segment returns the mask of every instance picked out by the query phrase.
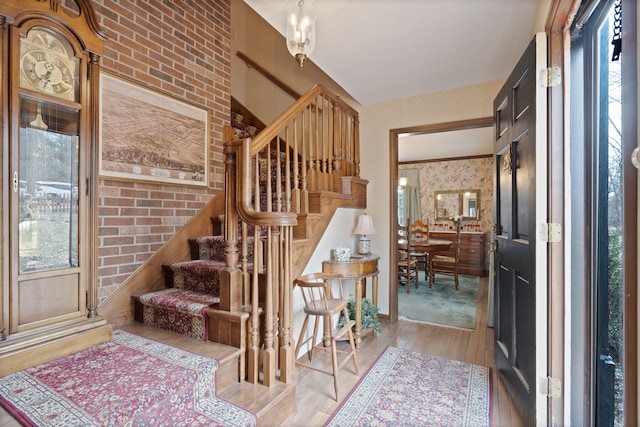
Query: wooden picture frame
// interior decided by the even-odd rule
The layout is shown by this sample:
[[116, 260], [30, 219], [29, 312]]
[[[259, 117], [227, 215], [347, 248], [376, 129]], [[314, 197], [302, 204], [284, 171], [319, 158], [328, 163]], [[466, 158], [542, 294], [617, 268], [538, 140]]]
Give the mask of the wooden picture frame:
[[207, 186], [209, 138], [209, 110], [200, 107], [107, 73], [100, 73], [100, 129], [99, 176], [124, 180], [149, 181], [166, 184], [178, 184], [200, 186]]

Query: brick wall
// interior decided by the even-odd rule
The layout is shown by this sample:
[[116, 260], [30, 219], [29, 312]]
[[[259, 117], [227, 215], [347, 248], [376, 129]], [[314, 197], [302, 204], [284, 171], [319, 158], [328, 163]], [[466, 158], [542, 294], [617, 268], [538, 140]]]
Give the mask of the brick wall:
[[101, 62], [103, 70], [169, 94], [179, 99], [207, 108], [210, 112], [209, 173], [207, 188], [104, 179], [99, 180], [99, 300], [103, 300], [213, 197], [222, 189], [224, 168], [222, 150], [224, 125], [230, 123], [230, 0], [93, 0], [101, 28], [109, 34]]

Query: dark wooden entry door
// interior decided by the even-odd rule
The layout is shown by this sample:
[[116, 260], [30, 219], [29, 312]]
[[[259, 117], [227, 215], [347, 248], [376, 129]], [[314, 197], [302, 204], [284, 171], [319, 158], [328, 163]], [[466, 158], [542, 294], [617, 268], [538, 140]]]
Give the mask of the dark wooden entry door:
[[546, 351], [546, 345], [540, 334], [546, 334], [546, 286], [544, 258], [538, 251], [544, 243], [537, 243], [536, 223], [544, 222], [546, 199], [546, 170], [540, 156], [545, 156], [546, 124], [545, 94], [547, 90], [540, 77], [546, 63], [544, 52], [546, 41], [544, 34], [538, 34], [530, 44], [494, 101], [496, 139], [494, 153], [496, 157], [495, 198], [496, 249], [495, 254], [495, 360], [496, 366], [525, 424], [533, 425], [540, 416], [536, 414], [537, 384], [544, 357], [538, 357]]

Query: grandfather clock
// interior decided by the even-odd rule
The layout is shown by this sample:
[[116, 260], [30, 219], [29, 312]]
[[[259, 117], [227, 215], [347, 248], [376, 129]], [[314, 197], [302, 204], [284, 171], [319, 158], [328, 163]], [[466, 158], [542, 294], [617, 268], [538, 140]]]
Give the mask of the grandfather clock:
[[99, 91], [99, 59], [103, 49], [104, 34], [99, 29], [90, 0], [3, 0], [0, 4], [0, 50], [1, 72], [0, 81], [3, 153], [2, 160], [2, 249], [3, 254], [0, 317], [0, 375], [110, 339], [110, 327], [97, 314], [97, 181], [96, 177]]

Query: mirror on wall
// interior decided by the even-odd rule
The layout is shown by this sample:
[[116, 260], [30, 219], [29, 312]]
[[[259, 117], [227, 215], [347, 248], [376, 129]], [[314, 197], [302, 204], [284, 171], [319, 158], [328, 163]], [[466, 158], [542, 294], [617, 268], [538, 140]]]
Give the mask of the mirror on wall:
[[462, 215], [463, 219], [468, 220], [480, 220], [480, 190], [468, 190], [460, 190], [434, 191], [435, 211], [435, 220], [448, 219], [454, 215]]

